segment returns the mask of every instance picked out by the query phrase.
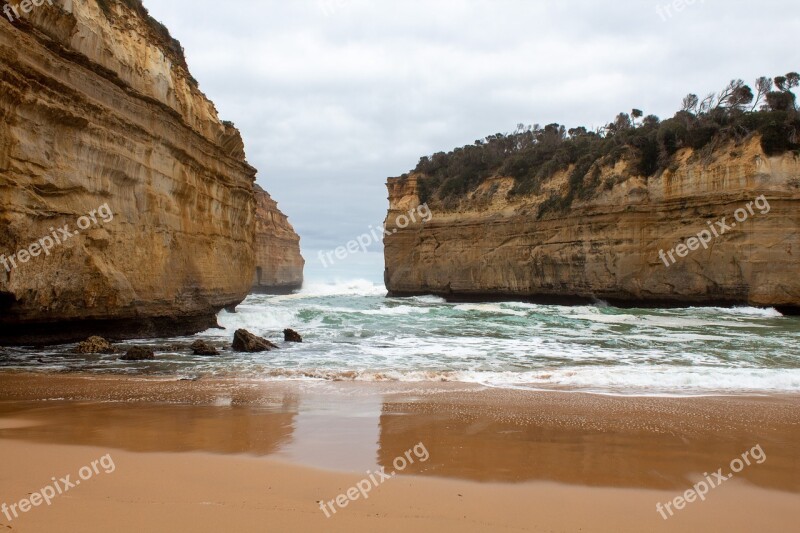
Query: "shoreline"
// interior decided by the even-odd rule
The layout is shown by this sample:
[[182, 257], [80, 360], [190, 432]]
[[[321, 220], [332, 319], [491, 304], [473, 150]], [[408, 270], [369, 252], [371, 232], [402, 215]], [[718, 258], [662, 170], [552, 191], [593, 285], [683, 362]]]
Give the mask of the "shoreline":
[[568, 294], [487, 292], [464, 290], [449, 292], [437, 291], [387, 290], [387, 298], [407, 298], [431, 296], [444, 299], [448, 303], [498, 303], [515, 302], [568, 307], [589, 306], [604, 304], [622, 310], [636, 309], [649, 310], [668, 310], [698, 308], [719, 308], [730, 309], [744, 307], [763, 309], [774, 309], [787, 317], [800, 316], [800, 305], [784, 304], [762, 304], [740, 299], [670, 299], [666, 298], [642, 299], [627, 298], [623, 296], [603, 296]]
[[[588, 394], [504, 390], [454, 383], [258, 382], [238, 379], [185, 381], [146, 378], [0, 373], [0, 452], [6, 460], [0, 483], [0, 502], [13, 503], [46, 485], [51, 477], [65, 475], [109, 453], [116, 465], [114, 474], [100, 475], [46, 507], [37, 508], [11, 523], [0, 514], [0, 526], [45, 532], [55, 522], [83, 531], [169, 531], [262, 531], [267, 524], [291, 531], [321, 528], [331, 531], [375, 530], [400, 531], [585, 531], [616, 532], [714, 530], [724, 524], [727, 531], [788, 531], [795, 523], [800, 491], [800, 397], [793, 395], [687, 398], [611, 397]], [[656, 511], [656, 504], [670, 502], [704, 479], [703, 473], [723, 468], [757, 446], [763, 453], [763, 461], [754, 461], [708, 495], [665, 520]], [[342, 507], [327, 519], [318, 502], [331, 502], [383, 467], [388, 472], [419, 443], [429, 456]]]
[[[184, 381], [138, 377], [17, 374], [0, 373], [0, 419], [34, 421], [38, 425], [0, 431], [0, 437], [54, 445], [103, 446], [137, 452], [199, 452], [281, 458], [306, 466], [356, 472], [382, 464], [422, 439], [434, 457], [419, 475], [501, 482], [545, 481], [594, 486], [650, 488], [678, 488], [693, 476], [760, 443], [770, 458], [765, 466], [741, 474], [742, 478], [763, 487], [800, 493], [800, 452], [800, 397], [793, 395], [687, 397], [608, 396], [577, 392], [561, 393], [488, 388], [466, 383], [261, 382], [241, 379]], [[546, 465], [539, 464], [531, 457], [549, 457]], [[664, 455], [663, 461], [652, 456], [655, 451]], [[587, 450], [593, 459], [587, 463]]]
[[[103, 380], [123, 382], [160, 383], [194, 383], [242, 385], [279, 388], [325, 386], [341, 387], [348, 386], [366, 389], [379, 389], [384, 393], [401, 394], [421, 388], [443, 393], [450, 391], [492, 391], [538, 395], [558, 394], [568, 396], [574, 395], [603, 398], [684, 400], [697, 399], [792, 399], [799, 397], [794, 391], [784, 390], [756, 389], [750, 390], [724, 389], [697, 391], [692, 389], [678, 392], [649, 391], [613, 389], [578, 388], [566, 385], [549, 386], [516, 384], [498, 385], [483, 382], [441, 378], [425, 380], [402, 380], [393, 378], [373, 379], [346, 378], [342, 377], [326, 378], [311, 376], [264, 379], [247, 376], [202, 376], [189, 377], [163, 373], [133, 373], [126, 375], [119, 373], [92, 373], [84, 371], [59, 371], [46, 370], [37, 371], [27, 368], [0, 368], [0, 385], [6, 376], [18, 376], [23, 379], [57, 377], [73, 380]], [[4, 398], [0, 392], [0, 403]]]
[[[257, 377], [253, 375], [207, 373], [197, 370], [184, 373], [177, 371], [146, 372], [134, 366], [107, 371], [76, 370], [51, 366], [41, 367], [20, 365], [0, 367], [0, 384], [4, 376], [19, 376], [23, 379], [34, 377], [58, 377], [76, 379], [158, 382], [247, 383], [256, 386], [309, 386], [330, 384], [335, 386], [346, 384], [355, 387], [375, 387], [396, 392], [419, 387], [430, 388], [467, 388], [477, 390], [490, 390], [537, 394], [561, 393], [567, 395], [583, 395], [614, 398], [660, 398], [664, 399], [719, 398], [794, 398], [797, 394], [797, 390], [782, 388], [747, 389], [732, 387], [724, 388], [687, 387], [680, 389], [650, 385], [584, 385], [528, 383], [523, 381], [494, 383], [484, 380], [467, 380], [460, 378], [457, 371], [429, 371], [425, 378], [407, 376], [400, 378], [391, 376], [381, 371], [363, 371], [335, 369], [269, 369]], [[189, 339], [162, 345], [138, 342], [129, 346], [143, 345], [167, 356], [179, 356], [191, 351]], [[18, 348], [18, 350], [35, 350], [35, 347]], [[127, 347], [125, 340], [114, 343]], [[291, 343], [284, 343], [285, 347], [291, 348]], [[225, 350], [225, 346], [219, 345], [219, 350]], [[0, 346], [0, 359], [3, 355], [3, 350]], [[124, 349], [115, 354], [124, 354]], [[51, 358], [57, 354], [47, 354]]]

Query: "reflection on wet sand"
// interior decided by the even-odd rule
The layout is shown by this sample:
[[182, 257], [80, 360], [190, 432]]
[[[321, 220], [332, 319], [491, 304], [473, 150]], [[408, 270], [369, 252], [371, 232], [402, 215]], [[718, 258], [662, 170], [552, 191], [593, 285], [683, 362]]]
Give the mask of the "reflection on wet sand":
[[[81, 445], [126, 450], [136, 452], [204, 452], [230, 454], [271, 455], [291, 441], [295, 413], [292, 399], [287, 399], [284, 412], [273, 412], [259, 408], [181, 405], [132, 405], [59, 402], [43, 407], [32, 404], [15, 406], [12, 413], [40, 423], [34, 426], [0, 431], [0, 437], [42, 443]], [[10, 415], [8, 405], [0, 407], [0, 417]]]
[[201, 381], [195, 382], [0, 375], [0, 438], [42, 443], [80, 445], [143, 452], [201, 452], [271, 456], [326, 469], [361, 472], [379, 465], [393, 470], [392, 461], [421, 441], [428, 450], [430, 460], [410, 465], [402, 474], [502, 482], [546, 481], [593, 486], [684, 489], [705, 472], [727, 469], [729, 462], [759, 443], [768, 457], [765, 463], [746, 468], [735, 477], [761, 487], [800, 492], [800, 399], [791, 397], [753, 398], [631, 398], [522, 391], [503, 391], [451, 384], [432, 386], [352, 383], [330, 384]]
[[291, 438], [299, 401], [296, 391], [278, 387], [267, 390], [257, 384], [228, 382], [203, 383], [156, 380], [90, 379], [75, 377], [4, 375], [0, 378], [0, 420], [26, 420], [27, 427], [3, 429], [9, 424], [0, 425], [0, 438], [46, 443], [95, 446], [139, 452], [202, 452], [236, 454], [269, 455], [284, 447]]
[[393, 460], [415, 443], [423, 440], [431, 456], [428, 462], [410, 467], [404, 473], [483, 481], [511, 482], [548, 481], [580, 485], [641, 488], [681, 489], [720, 467], [729, 472], [729, 462], [759, 443], [768, 457], [766, 461], [746, 468], [735, 477], [765, 488], [800, 492], [800, 412], [797, 399], [739, 398], [626, 398], [563, 394], [534, 394], [491, 390], [460, 396], [444, 395], [410, 401], [400, 398], [385, 402], [381, 416], [379, 462], [389, 469]]

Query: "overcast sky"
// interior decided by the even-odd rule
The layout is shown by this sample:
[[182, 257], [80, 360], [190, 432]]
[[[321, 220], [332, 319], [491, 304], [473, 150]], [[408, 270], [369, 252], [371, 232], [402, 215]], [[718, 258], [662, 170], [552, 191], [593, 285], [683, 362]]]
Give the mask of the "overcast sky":
[[385, 179], [413, 169], [421, 156], [467, 144], [494, 133], [512, 131], [518, 123], [600, 126], [634, 107], [665, 118], [675, 113], [685, 93], [718, 90], [734, 77], [751, 82], [760, 75], [773, 76], [800, 69], [800, 53], [797, 44], [800, 14], [795, 0], [695, 0], [678, 12], [668, 1], [542, 0], [279, 0], [143, 0], [146, 6], [184, 45], [190, 69], [225, 121], [232, 120], [242, 132], [249, 162], [259, 170], [258, 182], [272, 194], [302, 237], [304, 250], [333, 249], [383, 221], [387, 207]]

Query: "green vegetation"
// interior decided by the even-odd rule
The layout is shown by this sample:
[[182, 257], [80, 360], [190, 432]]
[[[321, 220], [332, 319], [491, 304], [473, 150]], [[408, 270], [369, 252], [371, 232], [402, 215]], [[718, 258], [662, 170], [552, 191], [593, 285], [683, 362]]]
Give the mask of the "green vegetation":
[[562, 124], [526, 127], [521, 124], [512, 134], [497, 134], [450, 152], [422, 158], [413, 172], [420, 173], [419, 190], [421, 202], [439, 201], [446, 207], [452, 207], [489, 177], [504, 176], [515, 178], [514, 195], [538, 193], [543, 182], [558, 172], [572, 168], [569, 178], [569, 190], [566, 196], [557, 195], [548, 199], [539, 214], [568, 208], [573, 200], [590, 198], [600, 184], [600, 163], [611, 166], [624, 157], [642, 177], [654, 176], [670, 166], [677, 151], [687, 146], [704, 155], [712, 154], [714, 149], [728, 142], [741, 142], [755, 134], [760, 134], [763, 151], [770, 155], [800, 149], [800, 114], [793, 89], [800, 84], [800, 75], [793, 72], [773, 79], [763, 77], [756, 80], [755, 91], [741, 80], [733, 80], [722, 92], [709, 94], [703, 100], [693, 93], [684, 98], [682, 109], [672, 118], [662, 121], [654, 115], [645, 116], [641, 110], [635, 109], [630, 113], [620, 113], [613, 122], [595, 131], [580, 127], [567, 130]]

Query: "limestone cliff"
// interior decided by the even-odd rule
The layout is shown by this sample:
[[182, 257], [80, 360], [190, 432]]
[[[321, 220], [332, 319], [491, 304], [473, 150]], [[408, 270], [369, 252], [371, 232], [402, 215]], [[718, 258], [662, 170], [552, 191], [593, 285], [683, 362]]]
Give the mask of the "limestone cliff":
[[[625, 159], [598, 169], [595, 176], [601, 182], [592, 198], [576, 200], [566, 212], [543, 209], [548, 200], [567, 189], [571, 169], [554, 174], [535, 195], [510, 196], [513, 180], [499, 175], [480, 183], [457, 207], [431, 202], [432, 220], [399, 228], [396, 219], [420, 203], [417, 174], [388, 180], [390, 209], [386, 223], [389, 235], [385, 238], [386, 286], [395, 295], [432, 293], [454, 298], [508, 297], [561, 302], [603, 300], [622, 305], [676, 305], [745, 304], [776, 307], [792, 312], [800, 307], [800, 157], [794, 151], [768, 157], [755, 137], [741, 145], [727, 145], [701, 157], [689, 148], [681, 149], [668, 169], [648, 178], [641, 177]], [[708, 229], [707, 247], [691, 239]], [[725, 231], [716, 223], [722, 221], [731, 228]], [[763, 194], [759, 209], [752, 202]]]
[[191, 333], [214, 325], [217, 311], [240, 302], [250, 290], [254, 265], [253, 236], [255, 222], [254, 169], [246, 163], [240, 133], [228, 123], [221, 122], [214, 107], [189, 74], [180, 46], [161, 25], [148, 17], [138, 0], [58, 0], [35, 7], [15, 21], [0, 20], [0, 252], [6, 264], [0, 265], [0, 343], [66, 342], [99, 332], [113, 338]]
[[252, 292], [273, 293], [290, 292], [301, 287], [303, 282], [304, 260], [300, 251], [300, 239], [286, 217], [278, 208], [277, 204], [266, 191], [256, 186], [256, 198], [257, 202], [255, 240], [255, 250], [256, 266]]

